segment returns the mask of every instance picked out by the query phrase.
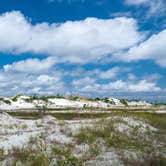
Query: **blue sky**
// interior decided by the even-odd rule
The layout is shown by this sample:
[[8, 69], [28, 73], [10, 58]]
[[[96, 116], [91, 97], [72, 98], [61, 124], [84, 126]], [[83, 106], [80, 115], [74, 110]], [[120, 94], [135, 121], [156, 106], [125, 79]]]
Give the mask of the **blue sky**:
[[166, 0], [73, 0], [1, 0], [0, 5], [0, 94], [8, 96], [20, 93], [30, 95], [34, 94], [45, 95], [54, 95], [58, 93], [66, 95], [101, 96], [109, 96], [133, 98], [142, 98], [155, 101], [166, 101], [166, 85], [166, 20]]

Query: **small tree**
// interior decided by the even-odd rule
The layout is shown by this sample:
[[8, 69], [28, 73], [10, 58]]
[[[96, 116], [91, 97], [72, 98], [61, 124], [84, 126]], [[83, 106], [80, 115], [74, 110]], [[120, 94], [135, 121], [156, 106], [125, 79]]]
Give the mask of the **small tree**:
[[120, 98], [120, 102], [126, 106], [128, 106], [127, 100], [122, 98], [121, 100]]

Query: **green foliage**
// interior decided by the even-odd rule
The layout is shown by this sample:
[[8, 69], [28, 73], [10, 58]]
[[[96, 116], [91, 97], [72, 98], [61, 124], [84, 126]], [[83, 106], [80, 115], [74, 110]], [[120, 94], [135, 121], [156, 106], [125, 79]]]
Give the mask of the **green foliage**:
[[98, 97], [93, 100], [97, 101], [100, 101], [101, 99]]
[[83, 108], [86, 108], [88, 106], [85, 104], [84, 103]]
[[82, 160], [72, 155], [72, 152], [70, 148], [68, 147], [59, 147], [55, 145], [52, 148], [52, 152], [56, 157], [57, 161], [57, 165], [60, 166], [78, 166], [76, 165], [81, 166], [82, 164]]
[[110, 101], [108, 97], [106, 97], [102, 100], [106, 103], [109, 103]]
[[138, 158], [139, 157], [135, 158], [129, 158], [125, 157], [125, 154], [120, 154], [119, 156], [122, 161], [124, 165], [130, 165], [143, 166], [147, 165], [145, 166], [165, 166], [166, 164], [166, 158], [162, 155], [160, 153], [156, 153], [155, 150], [156, 149], [150, 149], [145, 153], [143, 152], [141, 156]]
[[62, 96], [64, 95], [58, 94], [54, 97], [56, 98], [60, 98], [64, 99], [66, 97]]
[[44, 153], [45, 152], [41, 152], [41, 153], [35, 155], [35, 154], [31, 156], [31, 165], [34, 166], [46, 166], [50, 165], [51, 161], [50, 160]]
[[115, 103], [112, 99], [111, 101], [108, 97], [105, 97], [103, 100], [104, 102], [110, 104], [115, 105]]
[[81, 166], [82, 165], [82, 161], [77, 158], [73, 156], [69, 156], [69, 157], [64, 160], [65, 159], [58, 159], [57, 162], [57, 166]]
[[95, 101], [95, 99], [93, 98], [87, 98], [88, 101]]
[[120, 99], [120, 102], [126, 106], [128, 106], [127, 100], [125, 99]]
[[99, 139], [100, 139], [104, 140], [106, 148], [107, 147], [121, 148], [128, 149], [139, 149], [141, 150], [145, 148], [150, 147], [152, 143], [151, 142], [147, 142], [145, 138], [145, 141], [144, 138], [139, 139], [139, 137], [135, 137], [139, 134], [137, 133], [139, 126], [134, 128], [133, 129], [133, 134], [135, 135], [128, 136], [127, 134], [120, 132], [114, 128], [114, 124], [125, 123], [123, 124], [127, 123], [121, 120], [116, 119], [114, 120], [100, 121], [92, 127], [81, 128], [78, 133], [73, 136], [76, 138], [78, 144], [90, 144], [90, 145], [94, 143]]
[[31, 103], [33, 100], [33, 98], [32, 97], [24, 99], [25, 102]]
[[34, 166], [39, 166], [37, 165], [44, 166], [48, 166], [50, 163], [50, 159], [48, 157], [40, 147], [37, 148], [39, 149], [32, 149], [32, 147], [30, 146], [26, 147], [22, 147], [22, 148], [15, 147], [14, 146], [10, 152], [10, 156], [14, 157], [13, 158], [13, 163], [16, 163], [12, 165], [17, 165], [18, 162], [20, 162], [23, 164], [21, 165]]
[[94, 141], [95, 143], [96, 137], [93, 132], [92, 134], [91, 131], [93, 131], [89, 128], [81, 128], [77, 134], [76, 133], [75, 137], [77, 140], [78, 145], [79, 144], [83, 143], [88, 144], [92, 144]]
[[[54, 166], [82, 166], [87, 162], [91, 160], [95, 160], [97, 156], [98, 156], [104, 152], [105, 147], [108, 152], [112, 149], [119, 151], [124, 152], [124, 154], [118, 155], [119, 159], [126, 165], [147, 166], [166, 166], [166, 160], [163, 154], [161, 153], [165, 152], [164, 146], [166, 130], [166, 120], [165, 122], [166, 115], [138, 112], [122, 112], [118, 111], [107, 114], [90, 114], [86, 113], [81, 114], [81, 117], [82, 118], [99, 118], [107, 116], [117, 117], [115, 118], [104, 118], [100, 120], [94, 121], [92, 126], [81, 128], [78, 132], [74, 132], [69, 136], [73, 137], [73, 141], [70, 145], [54, 142], [49, 143], [45, 142], [46, 138], [44, 135], [39, 136], [37, 142], [34, 137], [30, 138], [28, 145], [22, 148], [13, 148], [8, 156], [12, 157], [13, 162], [15, 160], [17, 166], [17, 162], [21, 162], [21, 165], [30, 166], [49, 166], [55, 158]], [[148, 128], [144, 135], [139, 133], [140, 129], [139, 124], [135, 127], [129, 126], [131, 127], [129, 133], [121, 132], [115, 128], [115, 124], [123, 124], [128, 125], [128, 121], [124, 121], [122, 117], [131, 117], [138, 120], [139, 119], [150, 124], [158, 129], [157, 132], [153, 131], [153, 135]], [[72, 155], [77, 144], [85, 145], [88, 144], [90, 149], [85, 152], [85, 154], [82, 152], [80, 157]], [[54, 114], [50, 114], [60, 119], [72, 119], [80, 116], [76, 113], [58, 113]], [[128, 152], [132, 152], [137, 158], [127, 158]], [[4, 157], [2, 158], [4, 152], [0, 150], [0, 159], [3, 161]], [[36, 146], [41, 141], [44, 145]], [[62, 128], [64, 126], [64, 122], [61, 125]], [[44, 134], [48, 134], [45, 131]], [[35, 145], [37, 148], [34, 148]]]
[[29, 144], [33, 144], [37, 143], [37, 141], [35, 137], [31, 136], [29, 139]]
[[65, 148], [59, 147], [55, 145], [55, 146], [52, 147], [52, 151], [55, 155], [62, 156], [66, 156], [66, 157], [70, 155], [71, 154], [71, 150], [67, 148]]
[[110, 100], [110, 102], [109, 103], [113, 105], [117, 105], [116, 104], [115, 102]]
[[25, 162], [30, 156], [31, 155], [29, 149], [25, 148], [21, 148], [21, 149], [17, 147], [13, 147], [10, 153], [11, 156], [18, 160], [22, 162]]
[[91, 145], [90, 149], [90, 153], [91, 157], [95, 157], [99, 155], [101, 152], [101, 150], [98, 144], [96, 143], [92, 145]]
[[40, 98], [35, 94], [29, 98], [31, 98], [31, 100], [38, 100]]
[[11, 104], [11, 101], [7, 99], [1, 98], [0, 97], [0, 101], [2, 101], [7, 104]]
[[3, 161], [5, 158], [5, 152], [3, 148], [0, 148], [0, 161]]
[[98, 138], [106, 139], [110, 137], [111, 132], [115, 132], [114, 128], [112, 124], [114, 123], [112, 122], [108, 124], [107, 124], [103, 122], [97, 122], [100, 124], [96, 124], [92, 127], [81, 128], [77, 134], [76, 133], [75, 138], [77, 138], [77, 143], [80, 144], [82, 143], [87, 144], [91, 144], [95, 142]]
[[74, 101], [75, 101], [79, 99], [79, 97], [77, 96], [72, 96], [72, 95], [67, 98]]
[[22, 97], [22, 94], [21, 94], [14, 96], [12, 99], [12, 101], [16, 102], [21, 95]]

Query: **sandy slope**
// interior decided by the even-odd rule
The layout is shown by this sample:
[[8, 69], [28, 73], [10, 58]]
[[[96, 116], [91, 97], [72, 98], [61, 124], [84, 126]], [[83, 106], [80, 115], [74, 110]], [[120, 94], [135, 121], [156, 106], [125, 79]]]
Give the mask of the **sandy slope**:
[[73, 100], [58, 98], [50, 98], [46, 101], [39, 99], [41, 100], [33, 100], [27, 101], [31, 98], [27, 96], [20, 96], [15, 100], [13, 102], [12, 98], [2, 97], [0, 99], [0, 110], [5, 110], [24, 109], [38, 109], [43, 107], [52, 108], [50, 109], [59, 108], [85, 108], [91, 107], [98, 108], [102, 108], [121, 107], [125, 107], [127, 102], [128, 107], [129, 106], [139, 106], [146, 107], [151, 106], [151, 104], [144, 101], [125, 101], [126, 103], [124, 104], [121, 100], [113, 98], [110, 97], [107, 102], [103, 100], [99, 101], [92, 101], [77, 99], [79, 100]]

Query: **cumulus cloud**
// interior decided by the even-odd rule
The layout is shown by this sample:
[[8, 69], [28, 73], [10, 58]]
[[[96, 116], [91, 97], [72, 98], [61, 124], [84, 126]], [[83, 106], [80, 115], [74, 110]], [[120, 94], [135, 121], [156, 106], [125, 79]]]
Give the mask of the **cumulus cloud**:
[[162, 89], [155, 84], [157, 83], [149, 82], [146, 80], [141, 80], [137, 82], [126, 82], [121, 80], [117, 80], [117, 81], [106, 83], [108, 84], [101, 84], [95, 83], [97, 84], [89, 85], [85, 86], [80, 89], [81, 92], [102, 93], [108, 94], [114, 92], [146, 92], [156, 92], [161, 90]]
[[128, 80], [136, 80], [138, 78], [132, 73], [128, 73]]
[[[52, 95], [59, 93], [63, 94], [73, 92], [76, 94], [86, 93], [84, 94], [105, 94], [109, 96], [111, 92], [158, 92], [162, 90], [157, 84], [158, 75], [151, 75], [149, 79], [145, 77], [140, 79], [135, 75], [128, 73], [130, 70], [121, 66], [117, 67], [113, 67], [107, 70], [103, 70], [100, 68], [94, 68], [87, 71], [85, 68], [76, 68], [68, 70], [64, 68], [56, 72], [54, 66], [58, 63], [64, 63], [68, 62], [72, 63], [91, 64], [95, 62], [102, 62], [110, 63], [110, 61], [119, 61], [128, 62], [148, 59], [153, 60], [161, 66], [166, 67], [166, 58], [165, 54], [166, 50], [166, 29], [146, 39], [145, 38], [145, 34], [139, 31], [136, 21], [132, 18], [120, 17], [112, 19], [105, 19], [90, 18], [80, 21], [69, 21], [60, 24], [56, 23], [51, 24], [43, 23], [33, 25], [28, 19], [19, 12], [14, 11], [0, 15], [0, 52], [18, 54], [29, 52], [33, 54], [46, 54], [45, 59], [39, 60], [41, 59], [33, 58], [19, 61], [4, 65], [0, 72], [0, 94], [11, 95], [21, 93], [29, 94]], [[122, 75], [126, 75], [126, 80], [121, 80], [119, 76]], [[65, 81], [70, 79], [70, 82]]]
[[161, 66], [164, 67], [166, 67], [166, 30], [163, 30], [163, 31], [157, 34], [153, 35], [147, 40], [143, 42], [137, 46], [132, 47], [126, 52], [120, 52], [113, 55], [112, 59], [115, 60], [119, 61], [120, 60], [128, 62], [141, 60], [145, 60], [149, 59], [153, 60]]
[[96, 80], [94, 78], [86, 77], [85, 78], [77, 79], [78, 80], [73, 80], [72, 84], [74, 85], [72, 86], [83, 86], [95, 83]]
[[106, 71], [100, 72], [99, 77], [103, 79], [108, 79], [115, 78], [121, 70], [121, 68], [119, 67], [115, 67]]
[[101, 79], [112, 79], [118, 77], [120, 73], [121, 74], [129, 71], [132, 69], [126, 67], [116, 66], [117, 67], [113, 67], [105, 71], [99, 70], [97, 70], [91, 71], [95, 73], [95, 71], [97, 75], [95, 76]]
[[48, 71], [48, 70], [52, 68], [56, 61], [55, 58], [53, 58], [49, 57], [49, 58], [41, 60], [37, 59], [29, 59], [16, 62], [15, 62], [12, 64], [8, 64], [3, 67], [6, 72], [10, 72], [9, 71], [13, 72], [17, 72], [34, 73], [39, 73]]
[[61, 93], [65, 94], [66, 90], [65, 88], [65, 84], [61, 78], [61, 76], [59, 73], [55, 72], [56, 73], [42, 74], [30, 74], [20, 73], [2, 72], [1, 70], [0, 76], [1, 80], [0, 87], [0, 94], [7, 95], [15, 95], [20, 93], [22, 94], [31, 95], [35, 94], [42, 95], [56, 95], [57, 93]]
[[[141, 92], [158, 92], [162, 90], [157, 84], [157, 80], [158, 74], [148, 76], [147, 74], [143, 79], [139, 80], [140, 79], [133, 79], [133, 75], [131, 80], [127, 78], [128, 72], [125, 73], [127, 79], [123, 80], [120, 79], [119, 75], [121, 73], [119, 67], [119, 73], [115, 74], [116, 75], [114, 78], [114, 74], [111, 74], [107, 70], [105, 71], [97, 70], [97, 69], [85, 72], [86, 70], [80, 70], [80, 75], [75, 75], [75, 73], [70, 75], [66, 75], [65, 71], [61, 71], [50, 70], [46, 72], [42, 73], [38, 72], [38, 73], [17, 72], [10, 70], [11, 71], [0, 70], [0, 93], [4, 95], [12, 95], [20, 93], [31, 95], [35, 94], [42, 95], [54, 95], [58, 93], [65, 94], [76, 94], [74, 95], [82, 94], [87, 96], [88, 94], [98, 96], [105, 96], [103, 95], [110, 96], [114, 92], [118, 92], [118, 93], [122, 92], [131, 93], [136, 92], [134, 93]], [[100, 75], [102, 75], [106, 81], [101, 81]], [[116, 70], [115, 66], [112, 70]], [[111, 79], [113, 76], [114, 80]], [[108, 77], [109, 74], [109, 79]], [[72, 69], [71, 72], [72, 73]]]
[[[69, 21], [60, 24], [56, 23], [50, 25], [47, 23], [42, 23], [33, 25], [19, 12], [14, 11], [12, 12], [6, 13], [0, 16], [0, 52], [10, 52], [14, 54], [19, 54], [23, 53], [30, 52], [34, 54], [45, 54], [52, 57], [56, 58], [56, 63], [64, 63], [68, 62], [73, 63], [88, 63], [103, 62], [108, 63], [112, 60], [122, 60], [126, 62], [145, 59], [151, 59], [157, 62], [159, 65], [164, 66], [166, 65], [165, 52], [166, 34], [166, 30], [164, 30], [155, 35], [152, 35], [149, 39], [145, 40], [145, 33], [138, 32], [138, 27], [136, 21], [131, 18], [121, 17], [110, 19], [106, 19], [88, 18], [84, 20], [80, 21]], [[25, 67], [21, 68], [24, 64], [30, 66], [30, 61], [34, 60], [25, 60], [27, 61], [17, 62], [9, 66], [5, 66], [5, 70], [12, 70], [21, 71], [28, 70], [28, 67], [25, 70]], [[46, 62], [42, 61], [41, 64], [46, 64], [45, 69], [53, 65], [48, 59]], [[35, 60], [39, 67], [39, 70], [44, 67], [40, 65], [40, 61]], [[126, 52], [123, 50], [129, 50], [130, 50]]]
[[162, 76], [162, 75], [158, 73], [155, 73], [151, 74], [143, 76], [143, 78], [151, 82], [156, 82], [163, 77]]
[[[146, 75], [142, 77], [142, 79], [131, 73], [126, 72], [126, 78], [125, 80], [121, 80], [120, 77], [116, 77], [116, 79], [112, 81], [110, 77], [106, 82], [102, 82], [100, 78], [92, 75], [84, 78], [74, 78], [72, 82], [72, 90], [73, 94], [75, 92], [78, 94], [91, 94], [96, 96], [99, 95], [104, 95], [108, 96], [113, 93], [128, 93], [152, 92], [159, 92], [162, 90], [161, 89], [157, 84], [157, 79], [159, 78], [159, 74], [155, 73], [157, 74]], [[98, 76], [100, 72], [102, 73], [99, 69], [98, 72]], [[93, 74], [95, 75], [96, 73], [94, 72]], [[117, 69], [120, 70], [120, 69], [121, 68]]]
[[102, 80], [116, 79], [121, 75], [123, 75], [127, 73], [131, 70], [131, 68], [122, 66], [118, 65], [120, 66], [110, 67], [110, 69], [106, 70], [102, 70], [98, 68], [95, 68], [90, 70], [86, 70], [83, 68], [75, 68], [74, 70], [68, 71], [63, 71], [64, 75], [68, 76], [75, 77], [75, 78], [79, 76], [86, 78], [90, 78]]
[[57, 57], [59, 62], [85, 63], [90, 62], [98, 61], [105, 58], [104, 56], [114, 53], [122, 49], [126, 49], [141, 41], [146, 36], [142, 33], [138, 32], [138, 28], [137, 24], [135, 20], [131, 18], [122, 17], [111, 19], [106, 19], [88, 18], [84, 20], [80, 21], [69, 21], [60, 24], [56, 23], [50, 25], [47, 23], [42, 23], [33, 25], [25, 18], [23, 14], [17, 11], [13, 11], [0, 15], [0, 52], [9, 52], [17, 54], [28, 52], [31, 52], [35, 54], [45, 54]]

